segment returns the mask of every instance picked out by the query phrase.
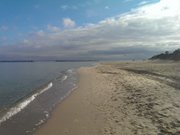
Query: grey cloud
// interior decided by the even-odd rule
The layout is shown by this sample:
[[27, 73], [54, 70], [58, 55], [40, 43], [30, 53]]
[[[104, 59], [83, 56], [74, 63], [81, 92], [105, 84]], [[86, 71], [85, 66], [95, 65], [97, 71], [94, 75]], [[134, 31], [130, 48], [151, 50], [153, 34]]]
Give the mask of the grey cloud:
[[141, 46], [137, 47], [139, 46], [135, 47], [130, 47], [118, 48], [114, 48], [106, 50], [96, 50], [89, 52], [93, 54], [106, 55], [125, 55], [123, 54], [127, 55], [125, 54], [129, 55], [134, 54], [147, 53], [145, 54], [149, 53], [151, 54], [157, 52], [156, 50], [152, 50], [150, 49], [144, 48]]
[[[166, 50], [172, 50], [180, 47], [180, 14], [177, 13], [172, 14], [170, 10], [168, 9], [172, 7], [168, 5], [165, 5], [170, 7], [168, 8], [163, 8], [164, 4], [163, 1], [167, 2], [171, 0], [162, 0], [158, 3], [144, 6], [137, 9], [131, 11], [125, 14], [103, 20], [96, 24], [86, 25], [86, 26], [67, 29], [60, 31], [54, 31], [48, 32], [44, 30], [37, 31], [36, 33], [31, 33], [28, 38], [23, 41], [18, 43], [12, 47], [5, 47], [0, 50], [0, 53], [11, 53], [25, 56], [26, 55], [47, 56], [51, 57], [78, 58], [94, 58], [94, 57], [106, 59], [114, 58], [118, 59], [124, 59], [136, 57], [137, 58], [145, 58], [158, 52]], [[180, 12], [180, 6], [177, 10]], [[171, 14], [167, 14], [169, 10]]]

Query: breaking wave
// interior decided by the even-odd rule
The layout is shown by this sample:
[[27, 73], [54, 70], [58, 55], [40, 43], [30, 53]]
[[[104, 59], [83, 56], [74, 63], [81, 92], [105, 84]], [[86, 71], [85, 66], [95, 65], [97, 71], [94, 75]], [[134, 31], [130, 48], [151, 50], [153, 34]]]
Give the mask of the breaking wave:
[[1, 123], [7, 120], [18, 113], [31, 103], [37, 96], [41, 94], [50, 89], [53, 85], [53, 84], [51, 81], [46, 87], [42, 89], [38, 92], [32, 95], [21, 102], [19, 103], [15, 106], [9, 109], [0, 119], [0, 126], [1, 124]]

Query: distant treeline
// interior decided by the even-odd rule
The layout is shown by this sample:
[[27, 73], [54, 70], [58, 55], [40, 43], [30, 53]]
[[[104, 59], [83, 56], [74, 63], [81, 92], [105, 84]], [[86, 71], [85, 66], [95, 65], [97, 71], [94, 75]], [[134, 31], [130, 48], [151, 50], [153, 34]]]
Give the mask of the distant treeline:
[[166, 60], [174, 60], [179, 61], [180, 59], [180, 49], [175, 50], [174, 52], [170, 53], [167, 51], [164, 53], [159, 54], [154, 56], [151, 58], [149, 59], [153, 60], [157, 59]]

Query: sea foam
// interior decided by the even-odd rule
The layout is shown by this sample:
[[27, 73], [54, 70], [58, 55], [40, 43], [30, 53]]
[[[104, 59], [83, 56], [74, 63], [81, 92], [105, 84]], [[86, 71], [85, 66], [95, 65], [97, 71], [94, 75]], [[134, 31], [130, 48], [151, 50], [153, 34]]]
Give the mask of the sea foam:
[[10, 108], [8, 112], [3, 115], [0, 119], [0, 126], [1, 124], [1, 123], [5, 121], [18, 113], [22, 110], [28, 105], [39, 95], [43, 93], [49, 89], [53, 86], [53, 83], [51, 82], [47, 85], [48, 86], [44, 88], [39, 92], [32, 95], [25, 100], [20, 103], [19, 103], [14, 107]]
[[63, 77], [61, 81], [63, 82], [69, 77], [66, 75], [64, 76]]

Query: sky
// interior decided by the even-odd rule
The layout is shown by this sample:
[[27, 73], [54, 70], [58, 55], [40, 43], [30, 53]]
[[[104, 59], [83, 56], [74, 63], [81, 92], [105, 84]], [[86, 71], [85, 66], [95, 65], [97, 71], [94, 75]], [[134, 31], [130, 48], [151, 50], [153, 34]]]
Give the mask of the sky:
[[0, 0], [0, 60], [13, 59], [84, 59], [118, 60], [137, 59], [145, 59], [150, 57], [153, 55], [167, 50], [172, 51], [180, 47], [180, 0], [15, 0]]

